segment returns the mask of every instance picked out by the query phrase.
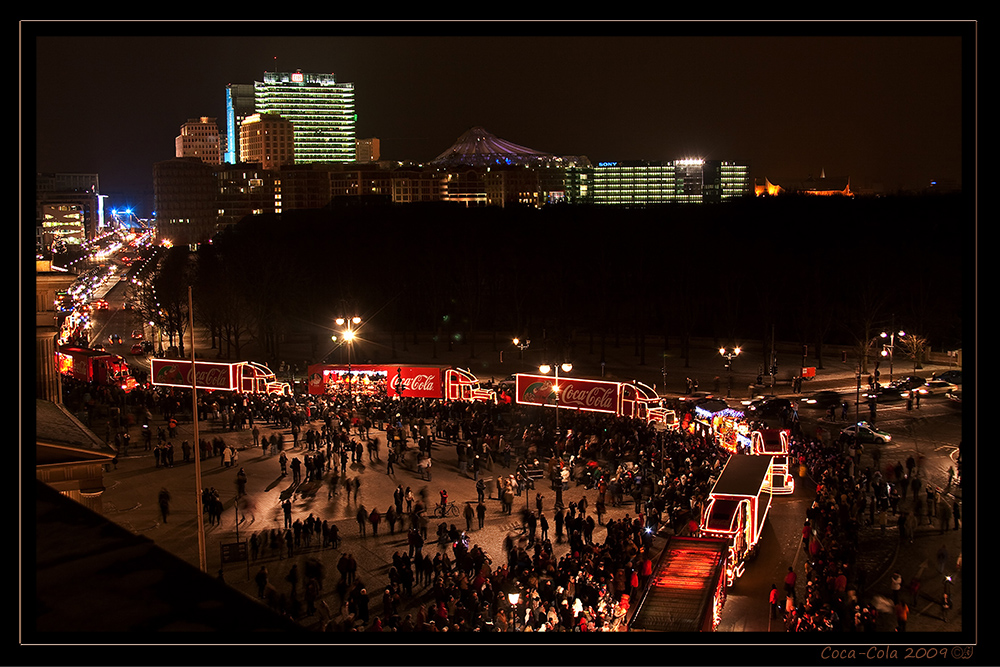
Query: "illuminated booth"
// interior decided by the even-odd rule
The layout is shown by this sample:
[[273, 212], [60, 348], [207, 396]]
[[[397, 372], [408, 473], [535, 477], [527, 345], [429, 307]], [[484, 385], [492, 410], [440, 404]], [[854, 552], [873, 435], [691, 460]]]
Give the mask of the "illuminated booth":
[[720, 399], [712, 399], [696, 405], [691, 416], [686, 425], [686, 430], [691, 433], [704, 436], [711, 439], [731, 453], [748, 453], [751, 447], [750, 428], [746, 421], [744, 412], [729, 407], [727, 403]]

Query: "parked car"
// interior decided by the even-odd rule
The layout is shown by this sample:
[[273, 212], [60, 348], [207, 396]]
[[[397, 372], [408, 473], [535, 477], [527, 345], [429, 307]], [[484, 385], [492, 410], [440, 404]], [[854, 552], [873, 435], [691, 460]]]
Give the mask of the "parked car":
[[892, 437], [888, 432], [877, 429], [867, 422], [860, 422], [856, 424], [845, 428], [840, 433], [841, 440], [852, 440], [856, 436], [861, 443], [885, 443], [891, 441]]

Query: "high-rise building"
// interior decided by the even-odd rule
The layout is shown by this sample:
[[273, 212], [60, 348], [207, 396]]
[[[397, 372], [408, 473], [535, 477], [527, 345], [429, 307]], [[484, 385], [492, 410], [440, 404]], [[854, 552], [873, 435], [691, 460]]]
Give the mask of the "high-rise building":
[[234, 164], [242, 160], [238, 155], [239, 148], [239, 135], [240, 127], [244, 119], [255, 113], [255, 93], [253, 84], [228, 84], [226, 90], [226, 138], [224, 152], [224, 163]]
[[356, 156], [356, 119], [353, 83], [338, 83], [334, 75], [297, 72], [265, 72], [263, 82], [255, 82], [255, 112], [263, 114], [276, 114], [290, 121], [294, 127], [295, 141], [295, 162], [299, 164], [353, 162]]
[[273, 114], [253, 114], [245, 119], [240, 128], [240, 163], [255, 163], [267, 170], [275, 169], [294, 164], [294, 128], [288, 120]]
[[[751, 194], [753, 190], [748, 165], [732, 162], [688, 158], [671, 161], [618, 161], [600, 162], [591, 170], [577, 170], [569, 182], [573, 201], [584, 203], [643, 206], [665, 203], [711, 203]], [[587, 180], [586, 193], [582, 190]]]
[[199, 159], [206, 164], [217, 165], [221, 164], [221, 148], [219, 131], [215, 118], [201, 117], [189, 120], [181, 126], [181, 134], [175, 138], [175, 157], [193, 157]]
[[593, 169], [592, 181], [590, 186], [592, 201], [596, 204], [619, 205], [645, 205], [665, 203], [673, 201], [675, 194], [675, 172], [673, 163], [669, 161], [608, 161], [598, 163]]

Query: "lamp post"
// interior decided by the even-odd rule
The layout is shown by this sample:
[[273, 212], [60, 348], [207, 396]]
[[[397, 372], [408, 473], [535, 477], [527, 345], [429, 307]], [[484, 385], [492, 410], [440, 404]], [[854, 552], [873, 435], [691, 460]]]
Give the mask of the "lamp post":
[[[345, 327], [341, 333], [343, 341], [347, 343], [348, 347], [348, 386], [349, 402], [353, 401], [352, 390], [352, 363], [351, 356], [355, 331], [352, 327], [361, 323], [361, 317], [355, 316], [349, 319], [342, 317], [336, 319], [335, 321], [338, 326]], [[332, 338], [335, 342], [337, 338], [335, 334]]]
[[519, 358], [523, 360], [523, 351], [530, 346], [530, 339], [521, 340], [520, 338], [515, 337], [512, 342], [515, 347], [519, 348], [520, 351]]
[[[888, 357], [890, 366], [890, 384], [893, 379], [893, 367], [894, 341], [897, 333], [894, 331], [890, 333], [883, 332], [879, 335], [884, 339], [889, 338], [889, 344], [883, 344], [883, 348], [880, 354], [884, 357]], [[906, 335], [904, 331], [899, 331], [898, 334], [901, 338]]]
[[726, 359], [726, 367], [729, 371], [729, 379], [727, 391], [727, 398], [731, 398], [731, 393], [733, 377], [732, 370], [732, 360], [739, 355], [742, 351], [740, 347], [736, 346], [731, 351], [724, 347], [719, 348], [719, 352], [722, 357]]
[[573, 367], [571, 363], [565, 362], [559, 365], [543, 364], [539, 366], [539, 371], [544, 374], [548, 374], [550, 371], [554, 370], [555, 383], [553, 387], [555, 394], [555, 420], [556, 438], [560, 435], [559, 424], [559, 414], [558, 410], [559, 406], [559, 372], [560, 368], [565, 372], [570, 372]]
[[518, 612], [517, 606], [518, 606], [520, 595], [518, 592], [512, 592], [508, 594], [508, 600], [513, 610], [511, 622], [511, 626], [515, 632], [516, 631]]

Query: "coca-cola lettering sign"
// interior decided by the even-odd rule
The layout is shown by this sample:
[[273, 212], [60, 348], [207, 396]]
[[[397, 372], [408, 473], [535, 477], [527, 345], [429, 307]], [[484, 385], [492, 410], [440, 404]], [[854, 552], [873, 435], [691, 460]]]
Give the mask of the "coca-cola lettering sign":
[[151, 377], [153, 386], [162, 386], [191, 387], [194, 379], [198, 388], [217, 390], [235, 390], [237, 386], [239, 364], [208, 362], [198, 362], [193, 365], [197, 378], [192, 378], [192, 362], [183, 360], [169, 359], [151, 359]]
[[387, 395], [391, 397], [400, 395], [404, 397], [437, 398], [443, 397], [441, 372], [439, 368], [417, 367], [396, 367], [391, 369], [388, 375], [387, 390]]
[[[558, 383], [558, 404], [560, 408], [588, 411], [606, 412], [614, 414], [618, 413], [619, 393], [622, 386], [618, 383], [560, 377]], [[521, 374], [516, 375], [516, 399], [517, 403], [549, 406], [556, 406], [555, 377]]]

